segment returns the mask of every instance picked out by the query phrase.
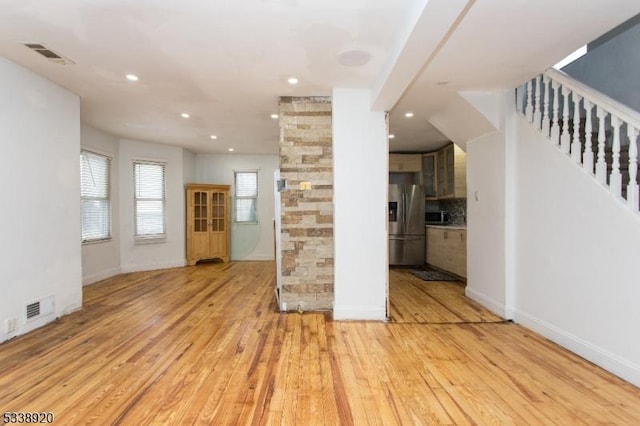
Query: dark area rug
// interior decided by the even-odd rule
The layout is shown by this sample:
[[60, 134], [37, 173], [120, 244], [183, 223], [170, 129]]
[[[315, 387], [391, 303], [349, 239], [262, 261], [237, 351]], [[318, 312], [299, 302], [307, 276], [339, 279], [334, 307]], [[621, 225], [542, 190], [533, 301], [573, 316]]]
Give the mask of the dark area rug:
[[449, 274], [425, 267], [421, 269], [412, 269], [410, 272], [414, 275], [420, 278], [425, 281], [459, 281], [459, 279]]

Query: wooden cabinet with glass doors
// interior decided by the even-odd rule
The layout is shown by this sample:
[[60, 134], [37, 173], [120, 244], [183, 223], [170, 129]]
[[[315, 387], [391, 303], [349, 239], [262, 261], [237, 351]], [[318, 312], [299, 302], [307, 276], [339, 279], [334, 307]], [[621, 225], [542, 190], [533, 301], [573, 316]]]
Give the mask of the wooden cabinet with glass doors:
[[230, 226], [229, 201], [230, 185], [204, 184], [186, 184], [187, 220], [186, 235], [187, 261], [188, 265], [195, 265], [198, 261], [219, 259], [225, 262], [229, 262], [229, 230]]

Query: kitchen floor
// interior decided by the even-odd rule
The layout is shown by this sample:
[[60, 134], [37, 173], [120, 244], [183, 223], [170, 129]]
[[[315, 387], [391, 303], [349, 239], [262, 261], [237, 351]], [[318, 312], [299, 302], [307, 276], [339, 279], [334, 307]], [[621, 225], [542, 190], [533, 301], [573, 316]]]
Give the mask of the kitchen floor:
[[390, 321], [397, 323], [439, 324], [504, 322], [504, 320], [466, 297], [464, 292], [465, 284], [458, 281], [424, 281], [410, 273], [410, 269], [404, 268], [390, 268], [389, 272], [390, 290]]

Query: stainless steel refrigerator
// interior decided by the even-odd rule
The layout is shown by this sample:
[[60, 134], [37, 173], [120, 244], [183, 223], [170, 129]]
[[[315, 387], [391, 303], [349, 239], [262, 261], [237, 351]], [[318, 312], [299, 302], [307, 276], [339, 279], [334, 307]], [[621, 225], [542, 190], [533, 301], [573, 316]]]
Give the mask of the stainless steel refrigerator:
[[388, 211], [389, 233], [389, 265], [423, 265], [425, 261], [425, 224], [424, 220], [425, 200], [423, 187], [419, 185], [399, 185], [389, 185], [388, 201], [389, 205]]

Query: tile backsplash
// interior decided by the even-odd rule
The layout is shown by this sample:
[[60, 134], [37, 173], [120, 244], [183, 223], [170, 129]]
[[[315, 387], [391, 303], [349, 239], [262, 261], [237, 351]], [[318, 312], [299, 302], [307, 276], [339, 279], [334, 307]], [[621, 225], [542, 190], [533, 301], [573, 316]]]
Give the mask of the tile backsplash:
[[440, 200], [439, 199], [440, 209], [443, 210], [449, 211], [452, 225], [466, 225], [466, 206], [467, 202], [466, 198], [462, 198], [458, 199]]

